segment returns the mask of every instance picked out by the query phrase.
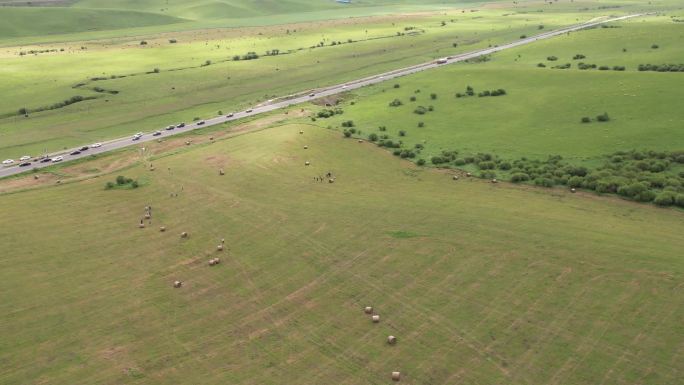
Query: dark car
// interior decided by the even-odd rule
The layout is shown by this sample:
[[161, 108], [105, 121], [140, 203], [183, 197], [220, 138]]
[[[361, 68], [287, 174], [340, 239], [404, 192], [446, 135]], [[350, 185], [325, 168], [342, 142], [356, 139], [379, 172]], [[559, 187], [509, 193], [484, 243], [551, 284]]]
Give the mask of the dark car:
[[81, 154], [81, 151], [77, 150], [72, 152], [71, 151], [70, 155], [76, 155]]
[[46, 157], [42, 159], [41, 158], [40, 163], [46, 163], [51, 162], [51, 158], [47, 157]]
[[157, 131], [153, 133], [153, 136], [158, 136], [162, 135], [162, 132], [161, 131]]
[[24, 162], [18, 165], [21, 167], [26, 167], [31, 165], [31, 162]]
[[184, 122], [179, 124], [175, 127], [177, 128], [181, 128], [185, 127], [186, 124]]
[[200, 121], [196, 124], [199, 125], [204, 125], [205, 123], [205, 121], [201, 120], [203, 121]]
[[234, 115], [234, 113], [229, 113], [229, 114], [225, 116], [228, 118], [232, 118]]
[[168, 130], [173, 130], [176, 128], [173, 126], [169, 126], [165, 129]]
[[79, 150], [82, 151], [87, 151], [89, 148], [89, 146], [84, 146]]
[[254, 111], [251, 109], [249, 109], [244, 112], [246, 113], [250, 113]]

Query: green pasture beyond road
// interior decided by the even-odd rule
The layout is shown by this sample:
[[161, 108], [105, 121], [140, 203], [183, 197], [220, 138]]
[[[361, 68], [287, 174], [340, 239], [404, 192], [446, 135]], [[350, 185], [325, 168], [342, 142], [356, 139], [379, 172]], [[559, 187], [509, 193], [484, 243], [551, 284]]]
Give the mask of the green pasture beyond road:
[[[337, 132], [306, 125], [288, 125], [188, 149], [153, 161], [157, 172], [140, 165], [119, 172], [140, 182], [139, 189], [103, 189], [116, 175], [1, 196], [0, 241], [6, 251], [0, 261], [0, 382], [4, 384], [149, 383], [254, 384], [387, 384], [392, 371], [402, 372], [402, 382], [420, 384], [561, 384], [634, 383], [660, 385], [679, 381], [683, 369], [683, 279], [684, 219], [681, 212], [621, 201], [468, 180], [454, 181], [445, 173], [418, 168], [368, 144], [342, 139]], [[152, 205], [152, 223], [139, 230], [138, 225], [147, 205]], [[374, 325], [362, 307], [372, 305], [382, 321]], [[331, 170], [335, 183], [313, 180]], [[397, 346], [386, 345], [387, 335], [398, 336]], [[210, 268], [206, 261], [219, 256], [222, 264]], [[222, 253], [215, 250], [223, 237], [227, 247]], [[172, 288], [174, 279], [185, 282], [181, 289]]]
[[[0, 150], [0, 158], [16, 158], [123, 136], [139, 131], [149, 131], [169, 124], [237, 109], [275, 96], [345, 81], [450, 54], [468, 51], [518, 39], [520, 35], [537, 33], [540, 25], [550, 29], [607, 14], [596, 4], [565, 4], [540, 12], [531, 12], [540, 6], [531, 4], [514, 9], [486, 8], [464, 13], [457, 9], [425, 14], [414, 13], [313, 22], [257, 28], [201, 29], [95, 40], [6, 47], [0, 57]], [[57, 105], [76, 96], [94, 98], [60, 108], [37, 111]], [[249, 51], [262, 55], [258, 60], [234, 61], [233, 56], [245, 56]], [[619, 8], [611, 9], [611, 13], [625, 13], [637, 10], [632, 2]], [[60, 13], [86, 8], [56, 8]], [[278, 56], [263, 56], [274, 50], [280, 50]], [[90, 32], [70, 36], [88, 38]], [[28, 109], [28, 119], [18, 113]]]
[[[352, 120], [365, 137], [372, 133], [403, 141], [408, 149], [417, 144], [424, 144], [423, 157], [428, 159], [444, 150], [457, 150], [465, 154], [490, 152], [509, 159], [524, 157], [545, 158], [550, 155], [559, 155], [577, 162], [587, 161], [620, 150], [640, 149], [655, 150], [681, 150], [684, 143], [680, 102], [684, 97], [684, 89], [678, 85], [684, 78], [684, 72], [638, 72], [638, 64], [684, 63], [682, 26], [665, 17], [640, 19], [614, 24], [614, 28], [598, 28], [548, 40], [493, 55], [488, 62], [473, 64], [465, 63], [446, 67], [359, 90], [341, 106], [345, 114], [316, 121], [323, 127], [330, 125], [340, 128], [343, 121]], [[611, 116], [610, 122], [582, 124], [581, 117], [595, 117], [606, 112]], [[478, 97], [477, 93], [504, 88], [506, 96]], [[577, 68], [581, 62], [610, 67], [605, 71], [597, 69], [581, 70]], [[474, 89], [475, 96], [456, 98], [457, 93], [465, 94], [468, 85]], [[434, 109], [422, 115], [414, 112], [420, 106]], [[396, 99], [402, 102], [402, 106], [392, 107], [388, 104]], [[566, 63], [572, 63], [569, 69], [551, 68]], [[624, 66], [626, 71], [613, 71], [613, 66]], [[586, 58], [572, 60], [579, 54]], [[555, 61], [546, 60], [552, 56], [557, 57]], [[537, 67], [542, 62], [546, 68]]]

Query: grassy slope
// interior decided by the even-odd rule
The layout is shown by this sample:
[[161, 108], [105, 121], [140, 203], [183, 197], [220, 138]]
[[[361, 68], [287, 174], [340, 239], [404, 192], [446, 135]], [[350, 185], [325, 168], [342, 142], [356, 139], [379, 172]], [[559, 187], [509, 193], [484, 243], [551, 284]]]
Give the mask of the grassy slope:
[[184, 20], [179, 18], [160, 14], [127, 10], [100, 10], [53, 7], [38, 8], [34, 7], [3, 7], [0, 11], [0, 39], [30, 36], [40, 36], [91, 31], [122, 29], [178, 23]]
[[[676, 124], [683, 116], [678, 104], [684, 95], [684, 90], [674, 85], [684, 78], [682, 73], [637, 72], [639, 63], [683, 63], [684, 59], [681, 49], [681, 26], [663, 17], [637, 20], [619, 24], [620, 28], [598, 29], [580, 32], [494, 55], [490, 62], [478, 64], [460, 64], [398, 80], [399, 89], [392, 88], [394, 82], [361, 90], [354, 106], [345, 106], [345, 114], [334, 119], [319, 121], [321, 125], [339, 125], [342, 120], [352, 119], [365, 135], [378, 131], [377, 126], [386, 126], [390, 136], [404, 141], [410, 149], [415, 143], [425, 143], [424, 158], [439, 154], [442, 149], [457, 150], [467, 153], [492, 152], [509, 159], [523, 156], [544, 158], [555, 153], [578, 162], [618, 150], [637, 149], [675, 150], [683, 148], [684, 132]], [[508, 96], [483, 98], [454, 98], [457, 92], [464, 93], [467, 85], [474, 87], [476, 92], [500, 88], [508, 92]], [[590, 70], [580, 71], [575, 67], [579, 61], [611, 66], [624, 65], [628, 69], [624, 72]], [[613, 120], [608, 124], [580, 124], [580, 117], [593, 117], [607, 111]], [[418, 105], [435, 107], [435, 111], [422, 116], [412, 113]], [[550, 66], [573, 62], [573, 69], [558, 71]], [[397, 108], [388, 107], [388, 103], [397, 97], [405, 104]], [[578, 52], [587, 55], [585, 60], [571, 60]], [[546, 61], [546, 57], [553, 55], [560, 59], [555, 62]], [[407, 131], [407, 137], [399, 138], [399, 130]], [[546, 63], [548, 68], [536, 68], [538, 62]], [[430, 93], [437, 93], [438, 100], [431, 100]], [[653, 43], [659, 43], [660, 49], [650, 49]], [[416, 127], [419, 121], [425, 122], [425, 128]], [[417, 96], [417, 101], [409, 102], [410, 96]]]
[[[101, 82], [90, 85], [121, 91], [119, 95], [106, 97], [57, 110], [32, 114], [29, 119], [11, 117], [0, 120], [1, 154], [5, 157], [17, 157], [27, 153], [35, 153], [124, 135], [165, 125], [170, 121], [181, 120], [237, 108], [269, 95], [284, 95], [310, 87], [322, 86], [427, 60], [448, 53], [467, 51], [514, 39], [522, 33], [533, 33], [541, 19], [550, 27], [573, 23], [575, 14], [501, 16], [499, 11], [488, 11], [477, 16], [453, 14], [455, 22], [441, 28], [440, 22], [445, 16], [400, 16], [378, 19], [312, 23], [241, 31], [199, 31], [182, 34], [168, 34], [149, 40], [149, 46], [141, 47], [138, 40], [119, 40], [90, 44], [88, 51], [82, 51], [79, 44], [68, 46], [66, 53], [3, 58], [0, 70], [9, 81], [0, 85], [0, 91], [12, 90], [12, 97], [5, 93], [4, 113], [13, 113], [23, 106], [34, 107], [51, 104], [77, 94], [88, 95], [96, 94], [86, 89], [74, 90], [72, 86], [91, 77], [146, 72], [158, 66], [162, 73]], [[260, 53], [275, 48], [285, 50], [306, 47], [294, 54], [262, 59], [251, 62], [218, 62], [253, 49]], [[312, 50], [307, 49], [324, 38], [328, 46], [331, 41], [359, 40], [384, 36], [391, 38]], [[405, 26], [417, 26], [427, 32], [417, 36], [394, 36]], [[214, 65], [185, 71], [167, 72], [173, 68], [201, 65], [206, 60], [214, 60]], [[168, 38], [179, 38], [179, 44], [168, 44]], [[297, 29], [296, 33], [286, 35], [286, 29]], [[460, 47], [452, 48], [454, 42], [460, 43]], [[486, 23], [496, 21], [494, 28]], [[61, 68], [56, 73], [50, 68]]]
[[[2, 196], [1, 227], [0, 240], [6, 252], [0, 262], [0, 383], [9, 384], [48, 382], [55, 384], [94, 383], [387, 384], [391, 370], [401, 370], [409, 384], [494, 383], [519, 384], [674, 383], [681, 377], [683, 348], [682, 259], [684, 222], [681, 212], [577, 195], [557, 194], [473, 181], [452, 182], [448, 175], [418, 169], [368, 145], [340, 139], [336, 133], [312, 127], [284, 126], [189, 150], [153, 161], [158, 171], [151, 173], [139, 166], [122, 172], [144, 183], [138, 190], [103, 191], [104, 178]], [[221, 237], [229, 247], [220, 266], [209, 268], [206, 264]], [[142, 230], [135, 228], [145, 205], [153, 205], [153, 224]], [[360, 309], [370, 303], [381, 314], [382, 322], [374, 326]], [[334, 184], [313, 182], [311, 178], [331, 170], [338, 176]], [[389, 333], [399, 337], [399, 345], [390, 348], [383, 342]], [[170, 288], [174, 279], [186, 281], [182, 290]], [[179, 240], [181, 230], [191, 233], [188, 241]], [[162, 224], [169, 229], [165, 234], [155, 229]]]

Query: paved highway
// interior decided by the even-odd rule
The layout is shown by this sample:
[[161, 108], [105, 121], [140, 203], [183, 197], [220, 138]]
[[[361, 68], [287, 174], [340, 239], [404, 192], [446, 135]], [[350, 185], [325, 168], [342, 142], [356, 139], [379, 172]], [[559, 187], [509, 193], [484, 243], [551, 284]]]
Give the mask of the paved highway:
[[[251, 116], [269, 112], [294, 105], [308, 102], [317, 98], [335, 95], [355, 89], [450, 64], [456, 63], [546, 39], [567, 33], [600, 25], [605, 23], [619, 21], [645, 15], [643, 14], [633, 14], [625, 16], [592, 21], [542, 33], [537, 35], [521, 39], [507, 44], [452, 56], [443, 59], [421, 64], [376, 75], [341, 84], [303, 93], [278, 100], [274, 100], [234, 114], [225, 116], [220, 116], [205, 120], [203, 125], [196, 122], [189, 123], [182, 127], [177, 127], [172, 130], [159, 129], [162, 134], [158, 136], [153, 136], [153, 132], [143, 134], [139, 139], [134, 141], [131, 136], [104, 142], [100, 148], [92, 148], [75, 155], [69, 155], [80, 147], [52, 154], [51, 157], [62, 156], [65, 162], [130, 146], [215, 125]], [[3, 167], [0, 171], [0, 178], [6, 177], [35, 169], [47, 167], [55, 163], [40, 163], [32, 159], [30, 165], [22, 167], [18, 166], [19, 161], [13, 165]]]

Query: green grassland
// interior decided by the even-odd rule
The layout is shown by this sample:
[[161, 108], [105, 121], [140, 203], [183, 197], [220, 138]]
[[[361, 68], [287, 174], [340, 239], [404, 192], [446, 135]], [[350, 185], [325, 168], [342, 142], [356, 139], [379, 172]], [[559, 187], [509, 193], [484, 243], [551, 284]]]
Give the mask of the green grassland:
[[[0, 158], [15, 158], [27, 153], [34, 154], [121, 136], [143, 130], [151, 130], [176, 121], [187, 121], [197, 116], [212, 116], [220, 110], [229, 111], [272, 97], [339, 82], [429, 60], [444, 55], [472, 50], [517, 39], [519, 35], [535, 33], [540, 23], [549, 28], [575, 23], [578, 15], [570, 12], [506, 15], [500, 9], [472, 13], [380, 16], [372, 18], [309, 23], [262, 28], [206, 30], [78, 43], [7, 48], [0, 62], [2, 109], [0, 113]], [[56, 103], [76, 95], [98, 97], [63, 108], [33, 113], [27, 119], [17, 114], [22, 107], [32, 110]], [[261, 55], [277, 48], [283, 55], [265, 57], [252, 61], [231, 61], [232, 57], [254, 51]], [[21, 51], [63, 48], [63, 51], [20, 56]], [[603, 12], [599, 10], [580, 15], [585, 21]], [[120, 92], [116, 95], [94, 92], [94, 87]], [[91, 78], [127, 77], [93, 82]], [[310, 49], [322, 41], [326, 47]], [[332, 46], [333, 41], [346, 43]], [[213, 64], [202, 66], [208, 59]], [[150, 74], [156, 67], [161, 72]], [[148, 45], [140, 45], [141, 40], [147, 41]]]
[[[347, 131], [341, 124], [350, 120], [354, 122], [353, 137], [371, 138], [382, 144], [401, 141], [401, 149], [390, 148], [396, 155], [409, 156], [415, 161], [468, 170], [488, 178], [510, 179], [517, 172], [520, 179], [544, 185], [567, 185], [573, 174], [567, 167], [582, 167], [597, 171], [588, 182], [577, 178], [569, 187], [583, 187], [600, 192], [619, 192], [619, 187], [644, 182], [653, 192], [635, 199], [652, 202], [663, 189], [672, 189], [668, 196], [684, 193], [684, 135], [680, 105], [684, 92], [678, 85], [684, 77], [683, 72], [650, 72], [637, 70], [640, 64], [684, 64], [682, 26], [667, 17], [651, 17], [575, 33], [493, 55], [488, 62], [458, 64], [355, 91], [339, 107], [345, 112], [328, 119], [318, 119], [315, 124]], [[654, 151], [651, 156], [636, 155], [631, 163], [620, 163], [633, 156], [625, 153], [632, 150]], [[497, 166], [484, 159], [486, 167], [478, 167], [478, 153], [496, 158]], [[504, 89], [507, 95], [479, 97], [480, 91]], [[562, 156], [563, 164], [545, 166], [546, 159], [553, 156]], [[577, 65], [581, 62], [598, 65], [596, 69], [580, 70]], [[443, 152], [459, 152], [445, 162], [441, 161]], [[610, 121], [600, 122], [594, 117], [608, 113]], [[571, 62], [570, 69], [557, 69], [552, 67]], [[468, 85], [474, 89], [473, 96], [465, 96]], [[625, 66], [625, 71], [613, 71], [614, 66]], [[635, 197], [638, 193], [622, 191], [628, 196]], [[402, 102], [400, 106], [389, 106], [395, 100]], [[580, 120], [588, 116], [592, 121], [586, 124]], [[600, 188], [595, 182], [599, 179], [606, 183]], [[578, 53], [586, 57], [572, 60]], [[425, 114], [415, 113], [423, 106]], [[531, 165], [529, 159], [543, 163]], [[605, 65], [611, 70], [598, 70]], [[521, 160], [519, 167], [512, 162]]]
[[[598, 28], [548, 40], [493, 55], [489, 62], [472, 64], [466, 63], [450, 66], [359, 90], [343, 107], [345, 113], [333, 119], [318, 121], [324, 126], [331, 124], [338, 127], [342, 121], [352, 119], [365, 134], [383, 134], [377, 128], [385, 125], [389, 135], [410, 145], [424, 143], [426, 156], [453, 149], [468, 152], [493, 152], [508, 157], [544, 157], [556, 154], [569, 158], [582, 160], [615, 151], [636, 148], [663, 150], [680, 149], [684, 140], [684, 133], [676, 123], [682, 117], [678, 102], [684, 97], [684, 90], [674, 85], [684, 78], [682, 73], [638, 72], [637, 65], [644, 63], [684, 63], [682, 27], [664, 18], [646, 18], [617, 24], [621, 28]], [[456, 93], [465, 93], [469, 84], [477, 92], [503, 88], [508, 95], [497, 97], [456, 97]], [[578, 70], [577, 62], [593, 63], [610, 66], [623, 65], [626, 71]], [[607, 111], [612, 119], [607, 123], [581, 124], [580, 119], [585, 116], [593, 117]], [[434, 111], [421, 115], [413, 112], [419, 106], [434, 106]], [[566, 70], [555, 69], [551, 66], [570, 62], [574, 66]], [[396, 98], [404, 104], [396, 108], [388, 105]], [[575, 54], [584, 54], [586, 59], [571, 60]], [[406, 137], [398, 138], [399, 129], [407, 132]], [[559, 57], [555, 62], [546, 61], [549, 56]], [[547, 64], [546, 68], [537, 68], [539, 62]], [[659, 44], [658, 50], [650, 47], [655, 43]], [[416, 127], [422, 120], [426, 127]], [[430, 98], [433, 92], [438, 99]]]
[[[389, 384], [390, 371], [401, 370], [404, 384], [676, 384], [681, 377], [684, 348], [682, 295], [684, 223], [681, 212], [579, 194], [574, 195], [468, 179], [454, 182], [447, 173], [418, 168], [367, 143], [345, 140], [336, 132], [309, 125], [286, 125], [217, 142], [184, 148], [172, 156], [156, 156], [136, 166], [100, 178], [0, 196], [0, 241], [5, 251], [0, 261], [0, 380], [4, 385], [48, 382], [52, 384], [189, 383], [216, 384]], [[104, 184], [119, 174], [139, 180], [140, 188], [104, 190]], [[153, 206], [152, 224], [143, 229], [136, 228], [147, 204]], [[372, 304], [382, 320], [374, 325], [361, 309]], [[332, 170], [336, 183], [315, 182], [313, 178]], [[399, 338], [396, 347], [384, 342], [389, 333]], [[226, 239], [227, 251], [215, 251], [221, 237]], [[209, 268], [207, 259], [221, 257], [222, 264]], [[186, 284], [179, 290], [170, 285], [177, 278]], [[149, 161], [155, 163], [155, 172], [146, 171]], [[185, 241], [178, 236], [184, 230], [191, 235]]]

